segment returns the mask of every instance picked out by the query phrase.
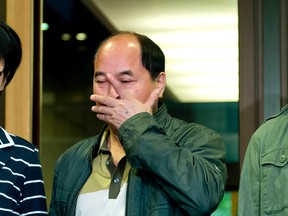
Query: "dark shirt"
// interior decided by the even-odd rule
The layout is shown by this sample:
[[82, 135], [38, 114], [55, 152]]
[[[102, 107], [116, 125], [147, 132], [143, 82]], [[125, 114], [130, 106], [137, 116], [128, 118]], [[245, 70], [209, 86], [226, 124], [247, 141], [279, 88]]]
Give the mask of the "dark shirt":
[[17, 136], [10, 134], [2, 128], [0, 126], [0, 215], [10, 216], [11, 215], [47, 215], [46, 198], [44, 188], [44, 184], [42, 176], [42, 170], [38, 156], [38, 150], [29, 142]]

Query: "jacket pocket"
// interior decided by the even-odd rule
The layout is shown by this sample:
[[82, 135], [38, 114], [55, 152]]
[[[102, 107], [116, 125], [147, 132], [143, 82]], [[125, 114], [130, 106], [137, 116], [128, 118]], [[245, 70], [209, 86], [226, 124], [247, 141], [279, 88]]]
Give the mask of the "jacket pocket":
[[146, 174], [145, 179], [143, 179], [142, 197], [143, 215], [156, 216], [176, 216], [180, 215], [177, 208], [173, 205], [172, 201], [158, 183], [153, 175], [149, 176], [148, 178]]
[[261, 197], [263, 206], [264, 212], [268, 214], [273, 214], [280, 213], [288, 209], [288, 189], [287, 185], [288, 181], [288, 149], [282, 149], [276, 149], [262, 156], [261, 165], [263, 169], [262, 176], [262, 184], [261, 188], [263, 197]]

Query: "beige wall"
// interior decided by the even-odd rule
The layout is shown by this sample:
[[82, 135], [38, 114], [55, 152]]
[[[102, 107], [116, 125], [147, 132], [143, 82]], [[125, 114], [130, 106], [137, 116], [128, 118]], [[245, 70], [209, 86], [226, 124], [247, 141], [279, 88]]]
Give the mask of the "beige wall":
[[23, 52], [23, 56], [21, 64], [14, 78], [5, 91], [5, 127], [9, 132], [14, 133], [32, 142], [32, 105], [33, 73], [32, 75], [33, 67], [33, 28], [33, 0], [10, 0], [6, 2], [6, 21], [19, 35], [22, 42]]

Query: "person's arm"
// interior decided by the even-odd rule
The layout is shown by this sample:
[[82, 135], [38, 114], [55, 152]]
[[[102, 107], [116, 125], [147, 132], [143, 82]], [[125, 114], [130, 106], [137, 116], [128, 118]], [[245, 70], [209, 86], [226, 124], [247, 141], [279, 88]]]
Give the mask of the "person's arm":
[[248, 215], [259, 215], [260, 211], [259, 212], [260, 204], [260, 185], [259, 174], [260, 170], [259, 161], [259, 150], [256, 139], [252, 138], [249, 143], [246, 151], [244, 160], [241, 173], [239, 186], [238, 199], [238, 211], [237, 215], [241, 216]]
[[46, 197], [45, 193], [44, 184], [42, 173], [42, 167], [41, 167], [38, 155], [38, 151], [34, 151], [30, 158], [30, 160], [26, 163], [28, 163], [24, 173], [25, 177], [21, 190], [22, 198], [21, 206], [21, 210], [23, 214], [28, 214], [30, 213], [34, 215], [47, 215]]
[[129, 161], [132, 167], [139, 169], [145, 169], [152, 172], [157, 178], [159, 185], [179, 207], [184, 210], [190, 215], [206, 215], [210, 214], [216, 209], [224, 194], [227, 175], [225, 163], [225, 156], [226, 152], [224, 144], [220, 136], [210, 129], [203, 127], [190, 128], [192, 125], [186, 125], [176, 130], [179, 135], [173, 134], [180, 139], [176, 141], [171, 139], [154, 120], [152, 115], [145, 113], [140, 113], [130, 118], [120, 127], [119, 134], [120, 140], [125, 150]]

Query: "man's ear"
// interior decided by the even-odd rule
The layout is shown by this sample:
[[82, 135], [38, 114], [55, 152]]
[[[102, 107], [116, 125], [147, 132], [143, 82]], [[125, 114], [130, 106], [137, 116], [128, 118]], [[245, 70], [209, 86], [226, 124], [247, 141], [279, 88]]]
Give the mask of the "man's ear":
[[4, 65], [4, 60], [2, 59], [0, 59], [0, 72], [3, 72], [5, 64]]
[[157, 84], [157, 88], [161, 88], [162, 90], [159, 96], [161, 99], [163, 96], [166, 85], [166, 76], [165, 72], [161, 72], [158, 76], [156, 80]]
[[[1, 75], [2, 77], [3, 75], [3, 78], [1, 82], [0, 83], [0, 92], [4, 90], [6, 83], [7, 79], [6, 75], [5, 77], [3, 71]], [[0, 79], [1, 81], [1, 77]]]

